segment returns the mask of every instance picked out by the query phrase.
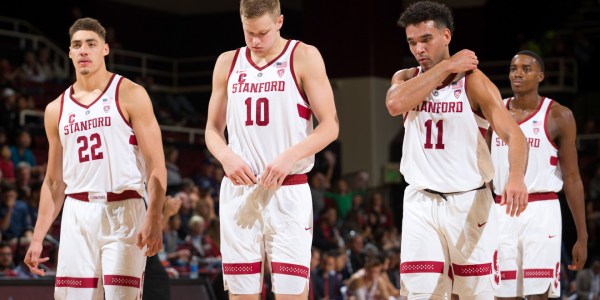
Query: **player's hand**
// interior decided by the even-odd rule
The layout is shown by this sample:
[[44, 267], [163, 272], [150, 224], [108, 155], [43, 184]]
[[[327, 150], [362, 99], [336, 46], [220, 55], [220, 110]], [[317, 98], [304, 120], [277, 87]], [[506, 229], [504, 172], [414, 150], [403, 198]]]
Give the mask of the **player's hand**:
[[145, 256], [153, 256], [159, 252], [162, 247], [162, 234], [160, 218], [157, 222], [155, 219], [146, 216], [144, 222], [142, 229], [138, 232], [137, 237], [137, 246], [142, 249], [146, 246]]
[[246, 185], [250, 186], [256, 184], [257, 180], [256, 177], [248, 165], [237, 155], [232, 152], [222, 161], [224, 171], [227, 176], [235, 186]]
[[278, 188], [282, 185], [284, 180], [292, 171], [295, 160], [290, 158], [285, 154], [280, 155], [272, 162], [266, 166], [265, 171], [262, 175], [260, 179], [260, 183], [265, 189], [269, 189], [273, 190]]
[[43, 263], [49, 260], [49, 257], [40, 258], [43, 247], [41, 242], [32, 241], [26, 254], [24, 260], [24, 262], [29, 268], [32, 273], [37, 275], [44, 276], [45, 272], [43, 269], [39, 268], [39, 264]]
[[518, 217], [526, 208], [528, 203], [528, 195], [527, 188], [523, 180], [519, 180], [510, 176], [508, 182], [502, 194], [502, 199], [500, 205], [506, 205], [506, 213], [510, 215], [511, 217], [516, 216]]
[[449, 64], [449, 71], [452, 73], [461, 73], [476, 69], [479, 62], [477, 57], [473, 51], [467, 49], [463, 49], [447, 59]]
[[578, 239], [576, 243], [574, 245], [572, 251], [572, 263], [568, 266], [569, 270], [576, 271], [581, 270], [583, 267], [586, 261], [587, 257], [587, 241]]

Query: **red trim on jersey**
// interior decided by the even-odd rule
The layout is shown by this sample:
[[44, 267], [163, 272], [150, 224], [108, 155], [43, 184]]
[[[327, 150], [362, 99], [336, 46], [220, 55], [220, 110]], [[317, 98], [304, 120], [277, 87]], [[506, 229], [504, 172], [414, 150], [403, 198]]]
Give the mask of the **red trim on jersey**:
[[126, 286], [131, 287], [140, 288], [140, 278], [132, 276], [116, 275], [104, 275], [103, 277], [104, 281], [104, 285], [122, 286]]
[[473, 113], [478, 116], [484, 119], [484, 120], [488, 120], [486, 118], [481, 111], [476, 111], [472, 110]]
[[551, 156], [550, 159], [550, 164], [553, 166], [557, 166], [557, 165], [559, 161], [558, 157], [554, 156]]
[[[544, 193], [532, 193], [528, 195], [528, 202], [544, 201], [549, 200], [556, 200], [558, 199], [558, 195], [554, 192], [548, 192]], [[498, 195], [494, 198], [496, 203], [500, 203], [501, 201], [501, 197], [502, 196]]]
[[[538, 106], [534, 112], [533, 112], [524, 119], [518, 122], [517, 121], [518, 125], [521, 125], [529, 120], [537, 114], [540, 110], [544, 102], [545, 97], [543, 97], [538, 105]], [[509, 104], [512, 99], [515, 99], [513, 98], [512, 98], [507, 101], [507, 108], [510, 109], [510, 105]]]
[[456, 77], [457, 73], [451, 73], [446, 77], [440, 86], [436, 87], [436, 90], [439, 90], [444, 88], [451, 84], [455, 77]]
[[419, 75], [420, 71], [420, 68], [416, 67], [415, 70], [413, 77], [413, 78]]
[[255, 262], [253, 263], [222, 263], [223, 267], [223, 274], [228, 275], [240, 275], [257, 274], [261, 273], [262, 262]]
[[452, 264], [454, 275], [459, 276], [467, 277], [472, 276], [481, 276], [488, 275], [492, 273], [492, 263], [483, 263], [485, 264], [462, 265]]
[[120, 106], [119, 101], [119, 91], [120, 85], [123, 79], [123, 77], [121, 77], [118, 82], [116, 87], [115, 98], [115, 104], [120, 115], [123, 120], [129, 127], [133, 129], [132, 126], [132, 124], [125, 118]]
[[259, 71], [261, 71], [268, 67], [279, 59], [286, 51], [291, 41], [292, 40], [288, 40], [284, 48], [280, 54], [276, 57], [263, 66], [261, 67], [257, 66], [254, 62], [251, 57], [251, 51], [247, 46], [246, 49], [246, 57], [251, 66], [252, 66]]
[[226, 86], [227, 86], [232, 73], [235, 67], [240, 50], [240, 48], [238, 48], [235, 53], [233, 59], [227, 78], [226, 82]]
[[64, 104], [64, 98], [65, 94], [64, 91], [61, 95], [60, 108], [58, 122], [58, 127], [60, 127], [59, 124], [60, 126], [60, 121], [62, 117], [62, 115]]
[[509, 271], [501, 271], [501, 280], [516, 280], [517, 278], [517, 271], [515, 270], [511, 270]]
[[311, 114], [312, 116], [312, 111], [307, 107], [304, 106], [300, 104], [297, 104], [298, 113], [301, 118], [308, 120], [310, 120]]
[[280, 274], [296, 276], [303, 278], [309, 278], [309, 268], [301, 265], [284, 263], [275, 262], [271, 262], [271, 269], [273, 274]]
[[524, 269], [524, 278], [553, 278], [554, 273], [554, 269]]
[[76, 277], [55, 277], [55, 287], [59, 287], [82, 288], [97, 288], [98, 284], [99, 278], [93, 278], [95, 277], [90, 278]]
[[[544, 128], [545, 134], [548, 140], [553, 147], [557, 150], [558, 150], [558, 147], [550, 137], [548, 134], [548, 129], [547, 131], [546, 126], [548, 118], [551, 108], [554, 103], [554, 101], [550, 99], [548, 100], [552, 102], [548, 105], [548, 106], [544, 120]], [[545, 97], [544, 98], [545, 100]]]
[[[110, 192], [106, 193], [106, 201], [109, 202], [120, 201], [130, 199], [138, 199], [142, 198], [138, 192], [133, 190], [127, 190], [121, 193], [114, 193]], [[83, 192], [79, 193], [66, 194], [68, 195], [65, 195], [74, 199], [82, 201], [89, 202], [89, 192]]]
[[444, 262], [434, 261], [413, 261], [411, 262], [405, 262], [400, 265], [400, 274], [417, 273], [438, 273], [443, 274]]
[[290, 71], [295, 84], [297, 89], [304, 101], [307, 105], [310, 105], [309, 99], [301, 88], [297, 79], [296, 76], [294, 69], [294, 62], [293, 64], [294, 58], [294, 54], [297, 47], [300, 43], [299, 40], [294, 46], [291, 52], [290, 57]]
[[72, 101], [74, 101], [74, 103], [82, 107], [87, 109], [97, 102], [106, 92], [111, 85], [112, 82], [116, 74], [114, 73], [113, 73], [110, 78], [108, 83], [105, 87], [101, 94], [93, 101], [88, 105], [85, 105], [81, 103], [73, 97], [74, 92], [73, 85], [70, 88], [70, 95], [69, 95]]
[[129, 140], [129, 144], [134, 145], [138, 145], [137, 139], [135, 135], [131, 135]]
[[488, 129], [487, 129], [480, 127], [479, 126], [479, 130], [482, 135], [484, 138], [488, 136], [487, 135]]

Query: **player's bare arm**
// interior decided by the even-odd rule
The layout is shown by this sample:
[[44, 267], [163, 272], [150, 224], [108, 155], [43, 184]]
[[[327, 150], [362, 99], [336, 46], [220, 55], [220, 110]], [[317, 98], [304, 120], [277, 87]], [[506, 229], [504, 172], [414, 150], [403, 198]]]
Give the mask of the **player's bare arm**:
[[134, 83], [127, 79], [123, 79], [118, 92], [121, 106], [125, 119], [130, 121], [145, 163], [145, 171], [144, 178], [146, 179], [148, 195], [148, 208], [143, 226], [138, 234], [138, 247], [148, 246], [145, 255], [152, 256], [156, 254], [162, 247], [162, 232], [161, 225], [162, 211], [166, 188], [166, 168], [160, 128], [153, 112], [152, 104], [148, 95], [144, 88]]
[[477, 68], [478, 61], [474, 52], [465, 49], [444, 60], [425, 72], [411, 79], [409, 72], [415, 72], [414, 68], [402, 70], [395, 74], [391, 86], [388, 90], [386, 96], [386, 105], [390, 115], [395, 116], [402, 114], [412, 109], [418, 104], [422, 102], [435, 88], [441, 85], [452, 74], [463, 73]]
[[59, 98], [48, 104], [46, 108], [44, 121], [45, 129], [49, 145], [48, 164], [45, 178], [41, 190], [38, 216], [30, 246], [25, 257], [24, 262], [34, 274], [41, 275], [45, 274], [43, 269], [39, 268], [39, 264], [48, 261], [49, 257], [39, 258], [42, 251], [42, 243], [50, 227], [60, 212], [65, 198], [65, 192], [66, 186], [63, 180], [62, 153], [63, 150], [59, 135], [58, 126], [60, 111], [61, 99]]
[[512, 216], [518, 216], [527, 208], [528, 194], [524, 179], [528, 157], [528, 147], [524, 135], [504, 105], [497, 87], [479, 70], [474, 70], [468, 77], [467, 91], [468, 97], [474, 110], [481, 110], [493, 129], [507, 144], [509, 148], [509, 158], [510, 171], [507, 184], [502, 194], [502, 199], [500, 205], [506, 205], [506, 213]]
[[338, 137], [339, 130], [339, 126], [332, 88], [328, 79], [324, 62], [317, 48], [313, 46], [301, 43], [295, 51], [293, 59], [294, 69], [300, 85], [310, 102], [310, 107], [318, 121], [318, 125], [312, 133], [306, 137], [306, 139], [291, 147], [277, 157], [274, 161], [269, 163], [266, 167], [265, 173], [261, 179], [261, 183], [267, 188], [276, 188], [281, 186], [285, 177], [291, 173], [294, 163], [299, 160], [314, 154], [323, 149]]
[[231, 180], [234, 185], [254, 185], [257, 181], [256, 176], [245, 162], [227, 146], [227, 142], [225, 136], [227, 105], [227, 79], [235, 55], [235, 51], [229, 51], [220, 55], [216, 62], [213, 74], [212, 92], [209, 104], [206, 128], [205, 129], [205, 141], [208, 149], [223, 166], [226, 176]]
[[586, 222], [583, 185], [581, 179], [578, 167], [577, 151], [576, 146], [576, 127], [575, 120], [571, 111], [567, 108], [555, 102], [553, 102], [550, 112], [550, 121], [546, 123], [547, 129], [550, 135], [558, 146], [558, 155], [564, 182], [564, 189], [577, 231], [577, 240], [573, 247], [572, 254], [573, 262], [568, 266], [570, 270], [580, 270], [584, 265], [587, 258], [587, 248], [588, 236], [586, 226]]

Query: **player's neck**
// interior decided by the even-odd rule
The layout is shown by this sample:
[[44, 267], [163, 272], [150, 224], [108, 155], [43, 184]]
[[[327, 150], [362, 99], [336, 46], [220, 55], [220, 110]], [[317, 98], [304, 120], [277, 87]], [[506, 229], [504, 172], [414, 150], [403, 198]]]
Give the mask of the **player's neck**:
[[511, 108], [523, 110], [536, 110], [542, 98], [535, 90], [530, 93], [522, 94], [515, 94], [511, 102]]
[[99, 70], [92, 74], [83, 75], [81, 74], [77, 74], [77, 81], [72, 85], [76, 91], [86, 91], [90, 92], [96, 89], [102, 90], [105, 88], [113, 74], [104, 69], [105, 70]]
[[278, 37], [278, 39], [273, 45], [269, 51], [263, 54], [258, 54], [254, 52], [251, 51], [251, 57], [256, 65], [261, 65], [261, 61], [262, 62], [268, 63], [269, 62], [281, 54], [286, 44], [287, 40], [281, 37]]

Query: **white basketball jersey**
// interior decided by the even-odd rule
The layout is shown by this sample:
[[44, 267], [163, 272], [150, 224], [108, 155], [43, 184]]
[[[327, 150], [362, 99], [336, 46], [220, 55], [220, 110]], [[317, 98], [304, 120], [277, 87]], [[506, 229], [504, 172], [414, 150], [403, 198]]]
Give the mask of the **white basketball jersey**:
[[126, 190], [136, 190], [143, 196], [144, 190], [144, 176], [138, 165], [142, 160], [134, 133], [130, 123], [124, 119], [119, 106], [118, 88], [123, 78], [114, 73], [102, 94], [89, 105], [83, 105], [72, 97], [73, 87], [69, 87], [63, 94], [61, 100], [61, 110], [58, 128], [63, 149], [63, 179], [67, 186], [65, 194], [85, 192], [110, 192], [119, 193]]
[[[227, 85], [228, 92], [227, 115], [227, 128], [229, 147], [246, 162], [256, 175], [262, 175], [267, 165], [287, 149], [303, 140], [313, 131], [312, 114], [308, 101], [300, 89], [294, 73], [293, 54], [300, 42], [289, 40], [280, 55], [262, 67], [257, 66], [252, 60], [250, 50], [246, 47], [240, 48], [236, 52], [230, 72]], [[308, 173], [314, 164], [314, 154], [295, 163], [292, 174]]]
[[[528, 189], [528, 193], [553, 192], [558, 192], [562, 189], [563, 183], [562, 176], [558, 162], [558, 148], [549, 137], [546, 127], [546, 122], [553, 100], [544, 97], [541, 101], [536, 111], [531, 115], [519, 123], [520, 128], [527, 139], [529, 146], [529, 155], [527, 169], [525, 176], [525, 183]], [[497, 195], [501, 194], [507, 182], [509, 173], [508, 152], [508, 147], [497, 134], [493, 131], [491, 143], [491, 151], [493, 162], [495, 167], [494, 190]], [[509, 107], [510, 99], [504, 99], [507, 108]]]
[[404, 115], [405, 135], [400, 170], [407, 182], [417, 189], [429, 189], [445, 193], [468, 191], [479, 187], [491, 180], [494, 172], [484, 134], [489, 124], [486, 120], [472, 111], [466, 92], [467, 81], [465, 77], [458, 81], [439, 89], [435, 89], [426, 99]]

